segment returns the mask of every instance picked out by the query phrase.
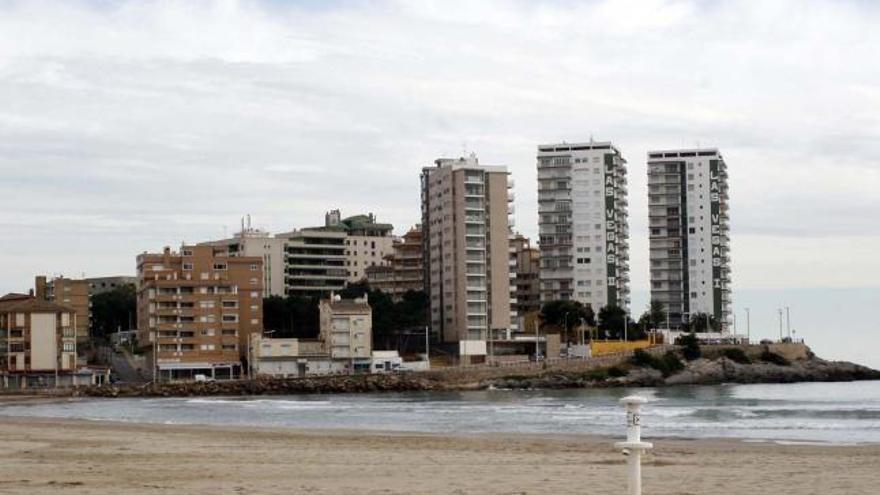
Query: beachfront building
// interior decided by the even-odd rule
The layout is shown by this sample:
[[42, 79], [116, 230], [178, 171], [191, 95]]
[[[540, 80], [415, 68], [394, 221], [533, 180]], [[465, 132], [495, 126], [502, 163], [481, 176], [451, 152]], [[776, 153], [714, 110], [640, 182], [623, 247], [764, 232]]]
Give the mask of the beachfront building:
[[0, 387], [7, 389], [17, 389], [99, 384], [107, 379], [109, 371], [105, 369], [100, 371], [79, 368], [77, 360], [77, 343], [76, 332], [78, 316], [73, 309], [32, 295], [12, 293], [0, 298]]
[[722, 332], [726, 331], [731, 312], [730, 279], [728, 179], [726, 163], [718, 150], [713, 148], [652, 151], [648, 153], [648, 167], [651, 301], [661, 302], [667, 312], [670, 329], [681, 329], [693, 314], [702, 313], [711, 315], [720, 323]]
[[137, 295], [138, 343], [148, 355], [147, 363], [152, 363], [153, 373], [161, 380], [193, 379], [198, 375], [220, 379], [239, 376], [251, 335], [262, 333], [262, 257], [229, 256], [225, 247], [200, 245], [184, 246], [177, 253], [166, 247], [162, 253], [143, 253], [137, 257], [138, 289]]
[[348, 361], [332, 361], [322, 341], [318, 339], [270, 338], [259, 334], [252, 334], [249, 354], [250, 372], [252, 376], [299, 377], [310, 375], [323, 375], [343, 372]]
[[46, 276], [35, 276], [34, 293], [36, 298], [54, 303], [72, 309], [76, 315], [75, 329], [77, 341], [81, 343], [86, 342], [89, 338], [90, 306], [90, 298], [88, 281], [81, 279], [72, 279], [61, 276], [48, 280]]
[[424, 273], [422, 251], [422, 233], [420, 225], [416, 225], [392, 245], [391, 254], [385, 256], [384, 264], [370, 266], [365, 271], [370, 288], [384, 292], [390, 295], [394, 301], [399, 301], [407, 291], [424, 291]]
[[330, 298], [321, 300], [319, 304], [320, 340], [324, 343], [325, 349], [332, 360], [346, 362], [345, 370], [354, 371], [369, 371], [372, 348], [372, 311], [366, 295], [362, 298], [347, 299], [331, 294]]
[[590, 305], [595, 312], [606, 306], [618, 306], [628, 310], [630, 301], [629, 278], [629, 236], [628, 231], [627, 164], [620, 151], [610, 142], [566, 143], [539, 145], [537, 156], [540, 251], [540, 296], [542, 302], [557, 300], [574, 300]]
[[473, 153], [469, 157], [436, 159], [433, 167], [425, 167], [421, 173], [423, 253], [425, 289], [430, 301], [430, 330], [444, 344], [458, 346], [452, 348], [466, 361], [479, 361], [484, 359], [490, 331], [507, 332], [510, 327], [509, 220], [508, 173], [506, 167], [481, 165]]

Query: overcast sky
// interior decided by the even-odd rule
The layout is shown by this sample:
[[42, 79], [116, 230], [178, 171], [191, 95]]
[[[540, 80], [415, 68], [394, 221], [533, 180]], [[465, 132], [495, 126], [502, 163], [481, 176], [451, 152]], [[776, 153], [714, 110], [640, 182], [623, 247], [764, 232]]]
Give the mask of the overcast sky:
[[633, 290], [647, 290], [647, 203], [645, 157], [648, 149], [703, 145], [720, 148], [728, 163], [731, 185], [733, 281], [735, 289], [876, 286], [880, 269], [880, 54], [880, 8], [876, 2], [697, 1], [487, 2], [441, 0], [434, 2], [0, 2], [0, 291], [28, 290], [36, 273], [97, 276], [134, 273], [137, 252], [221, 237], [250, 212], [255, 224], [275, 232], [322, 223], [325, 210], [339, 207], [345, 215], [372, 211], [401, 233], [419, 220], [419, 170], [436, 158], [474, 151], [483, 163], [508, 165], [516, 182], [516, 228], [531, 237], [537, 232], [535, 145], [553, 141], [612, 140], [629, 160]]

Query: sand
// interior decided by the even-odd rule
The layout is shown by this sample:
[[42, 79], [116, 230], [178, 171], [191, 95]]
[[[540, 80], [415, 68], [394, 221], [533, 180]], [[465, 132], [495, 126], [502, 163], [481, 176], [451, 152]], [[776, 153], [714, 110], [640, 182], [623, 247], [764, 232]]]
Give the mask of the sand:
[[[471, 436], [367, 433], [330, 431], [312, 432], [272, 429], [155, 425], [21, 418], [0, 418], [0, 493], [123, 494], [275, 494], [625, 494], [625, 459], [610, 446], [614, 439], [585, 436], [511, 435], [485, 435]], [[731, 440], [653, 440], [657, 450], [644, 462], [644, 494], [880, 494], [880, 446], [832, 446], [757, 444]]]

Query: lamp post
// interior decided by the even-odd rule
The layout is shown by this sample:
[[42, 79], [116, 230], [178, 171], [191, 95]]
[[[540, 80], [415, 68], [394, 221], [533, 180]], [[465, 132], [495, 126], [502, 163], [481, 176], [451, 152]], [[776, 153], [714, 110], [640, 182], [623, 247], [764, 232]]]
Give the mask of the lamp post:
[[647, 442], [642, 442], [640, 436], [641, 414], [641, 406], [648, 401], [640, 396], [630, 396], [620, 399], [620, 403], [626, 408], [627, 418], [627, 438], [625, 442], [616, 442], [614, 447], [622, 449], [623, 454], [627, 456], [628, 490], [628, 495], [641, 495], [641, 455], [643, 451], [652, 449], [654, 444]]
[[750, 310], [749, 308], [745, 308], [746, 315], [747, 321], [746, 319], [747, 327], [747, 344], [750, 344]]

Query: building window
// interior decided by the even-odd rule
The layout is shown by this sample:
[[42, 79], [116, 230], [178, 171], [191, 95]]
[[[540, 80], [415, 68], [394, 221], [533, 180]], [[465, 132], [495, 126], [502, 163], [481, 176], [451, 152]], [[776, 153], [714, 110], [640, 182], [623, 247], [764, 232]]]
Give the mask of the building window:
[[253, 271], [258, 271], [259, 267], [259, 265], [257, 264], [251, 264], [250, 266], [250, 270]]
[[183, 270], [188, 271], [194, 270], [193, 269], [193, 263], [183, 263]]
[[215, 270], [226, 270], [227, 268], [227, 264], [225, 263], [214, 263], [213, 268]]

